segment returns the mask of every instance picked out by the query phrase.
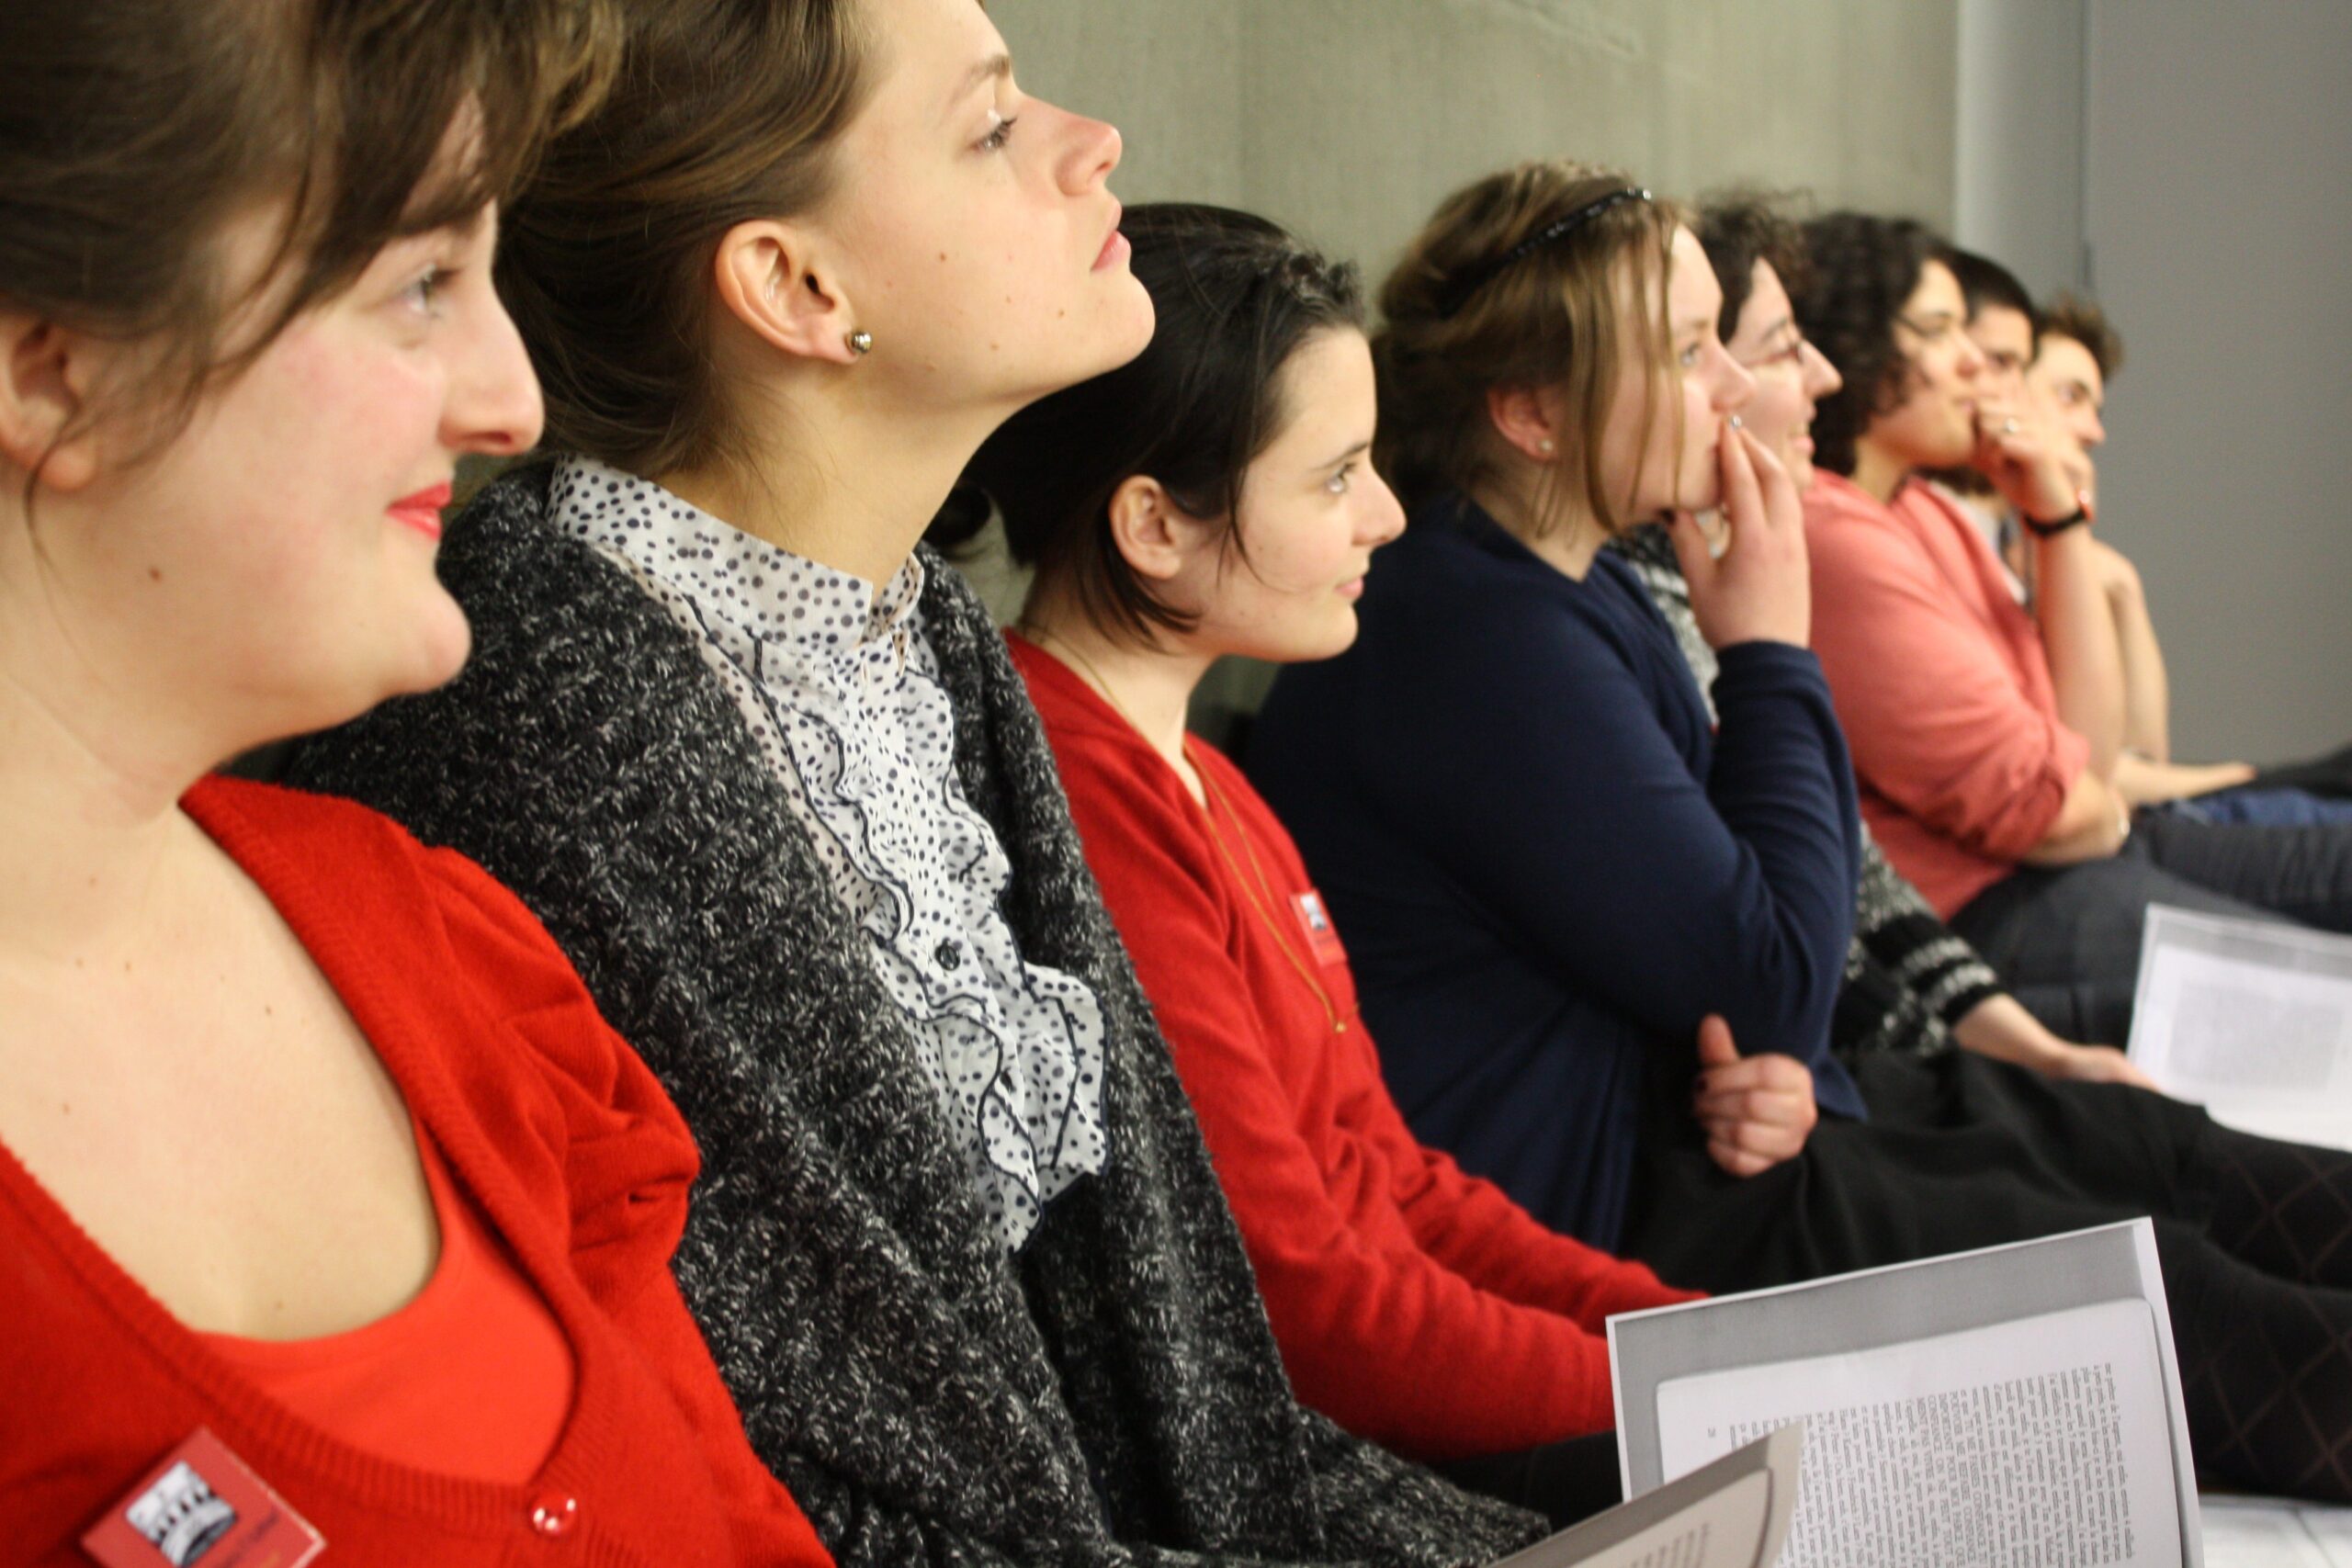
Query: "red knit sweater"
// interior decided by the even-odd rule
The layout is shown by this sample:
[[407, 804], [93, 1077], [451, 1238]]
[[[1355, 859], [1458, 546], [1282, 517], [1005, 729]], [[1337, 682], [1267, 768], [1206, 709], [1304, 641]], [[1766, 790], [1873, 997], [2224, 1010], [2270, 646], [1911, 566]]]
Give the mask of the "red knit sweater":
[[[189, 793], [186, 808], [269, 896], [344, 1000], [425, 1131], [567, 1335], [578, 1368], [573, 1406], [557, 1446], [531, 1484], [511, 1487], [415, 1471], [352, 1449], [266, 1398], [104, 1254], [3, 1146], [0, 1164], [0, 1562], [85, 1565], [77, 1540], [130, 1486], [200, 1426], [209, 1429], [325, 1538], [325, 1564], [467, 1566], [545, 1560], [598, 1565], [830, 1563], [790, 1495], [756, 1461], [721, 1380], [668, 1271], [699, 1159], [686, 1128], [650, 1071], [606, 1025], [554, 942], [518, 902], [467, 860], [423, 848], [386, 819], [346, 803], [215, 779]], [[533, 1521], [535, 1508], [561, 1525], [553, 1534]]]
[[1251, 1258], [1287, 1367], [1302, 1400], [1354, 1431], [1416, 1457], [1441, 1459], [1520, 1450], [1611, 1427], [1613, 1402], [1602, 1323], [1610, 1314], [1689, 1300], [1638, 1264], [1619, 1261], [1543, 1227], [1501, 1192], [1413, 1139], [1383, 1083], [1337, 933], [1309, 928], [1321, 908], [1291, 839], [1237, 768], [1204, 742], [1191, 742], [1221, 829], [1142, 738], [1060, 661], [1016, 637], [1012, 650], [1044, 719], [1091, 864], [1169, 1041]]

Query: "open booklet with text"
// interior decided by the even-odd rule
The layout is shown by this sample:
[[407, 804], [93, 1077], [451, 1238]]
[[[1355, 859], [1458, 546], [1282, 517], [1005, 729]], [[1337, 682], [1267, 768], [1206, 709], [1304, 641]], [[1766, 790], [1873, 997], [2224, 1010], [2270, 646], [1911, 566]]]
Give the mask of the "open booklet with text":
[[1494, 1564], [1492, 1568], [1775, 1568], [1799, 1489], [1803, 1428], [1792, 1425], [1758, 1438], [1672, 1482]]
[[1783, 1427], [1804, 1424], [1801, 1482], [1781, 1562], [1786, 1568], [1964, 1568], [1983, 1564], [2064, 1564], [2070, 1568], [2203, 1568], [2192, 1459], [2152, 1224], [2141, 1219], [2074, 1234], [1612, 1318], [1609, 1327], [1625, 1494], [1636, 1498]]

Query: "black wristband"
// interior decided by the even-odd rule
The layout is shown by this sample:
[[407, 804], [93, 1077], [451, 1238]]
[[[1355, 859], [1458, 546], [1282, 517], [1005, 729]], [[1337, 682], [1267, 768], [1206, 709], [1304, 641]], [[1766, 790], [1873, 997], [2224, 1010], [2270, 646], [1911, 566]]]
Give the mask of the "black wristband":
[[2047, 538], [2053, 537], [2075, 527], [2087, 525], [2092, 519], [2087, 509], [2078, 505], [2075, 512], [2064, 517], [2046, 522], [2035, 519], [2019, 513], [2019, 523], [2037, 537]]

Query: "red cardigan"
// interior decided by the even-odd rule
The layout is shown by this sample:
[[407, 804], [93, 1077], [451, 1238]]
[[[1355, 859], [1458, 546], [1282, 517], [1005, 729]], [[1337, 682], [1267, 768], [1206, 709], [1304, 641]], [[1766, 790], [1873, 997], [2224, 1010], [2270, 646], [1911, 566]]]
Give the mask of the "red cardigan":
[[0, 1145], [0, 1561], [85, 1567], [79, 1537], [144, 1474], [199, 1427], [207, 1427], [325, 1537], [325, 1564], [482, 1565], [546, 1559], [588, 1564], [829, 1564], [830, 1559], [786, 1491], [762, 1468], [668, 1269], [699, 1160], [686, 1127], [649, 1070], [605, 1024], [559, 949], [523, 906], [467, 860], [423, 848], [389, 821], [351, 804], [215, 779], [189, 793], [186, 809], [267, 894], [346, 1004], [422, 1125], [566, 1333], [578, 1368], [573, 1406], [559, 1442], [533, 1483], [517, 1488], [425, 1472], [351, 1449], [267, 1399], [117, 1266]]
[[[1442, 1459], [1516, 1450], [1611, 1427], [1613, 1398], [1602, 1324], [1610, 1314], [1693, 1299], [1662, 1285], [1645, 1266], [1617, 1260], [1542, 1226], [1500, 1191], [1412, 1138], [1383, 1082], [1336, 932], [1309, 929], [1321, 908], [1291, 838], [1235, 766], [1197, 739], [1192, 754], [1240, 818], [1247, 849], [1221, 809], [1216, 822], [1229, 849], [1221, 854], [1208, 817], [1158, 753], [1067, 666], [1015, 637], [1012, 651], [1046, 724], [1089, 860], [1170, 1045], [1257, 1273], [1286, 1366], [1302, 1400], [1351, 1429], [1417, 1458]], [[1251, 855], [1272, 891], [1287, 953], [1252, 904]], [[1314, 964], [1323, 996], [1301, 974], [1299, 962]], [[1334, 1032], [1325, 996], [1346, 1024]]]

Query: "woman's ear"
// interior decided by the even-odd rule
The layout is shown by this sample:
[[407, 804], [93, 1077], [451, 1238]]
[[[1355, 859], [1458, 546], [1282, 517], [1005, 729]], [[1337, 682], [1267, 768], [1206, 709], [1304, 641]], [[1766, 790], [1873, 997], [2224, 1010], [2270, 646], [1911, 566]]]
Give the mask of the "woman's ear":
[[1144, 580], [1165, 582], [1172, 580], [1182, 570], [1198, 531], [1198, 525], [1180, 509], [1157, 479], [1146, 475], [1135, 475], [1123, 481], [1113, 495], [1107, 509], [1112, 541], [1130, 569]]
[[1498, 386], [1488, 389], [1487, 399], [1489, 420], [1506, 443], [1531, 460], [1548, 467], [1556, 459], [1564, 416], [1556, 394], [1539, 389]]
[[848, 302], [814, 262], [815, 244], [806, 232], [780, 220], [758, 220], [736, 225], [720, 239], [714, 264], [716, 288], [726, 314], [769, 345], [800, 357], [842, 364], [854, 363], [861, 355], [849, 341], [860, 329]]
[[95, 374], [96, 344], [54, 323], [17, 313], [0, 312], [0, 458], [28, 473], [39, 468], [43, 487], [62, 491], [76, 490], [89, 483], [97, 471], [97, 436], [86, 424], [68, 439], [61, 440], [85, 412]]

